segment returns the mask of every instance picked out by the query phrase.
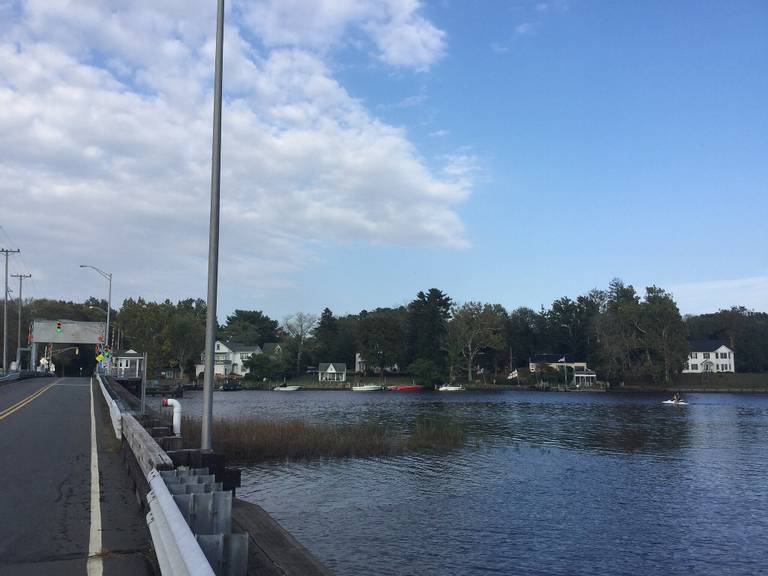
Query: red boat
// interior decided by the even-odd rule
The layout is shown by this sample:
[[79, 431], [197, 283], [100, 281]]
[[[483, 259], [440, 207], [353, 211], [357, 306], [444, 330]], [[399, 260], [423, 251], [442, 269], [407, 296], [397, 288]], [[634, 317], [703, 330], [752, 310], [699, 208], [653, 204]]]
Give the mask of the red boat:
[[393, 386], [389, 386], [388, 389], [389, 391], [404, 392], [411, 392], [422, 391], [423, 387], [419, 385], [395, 385]]

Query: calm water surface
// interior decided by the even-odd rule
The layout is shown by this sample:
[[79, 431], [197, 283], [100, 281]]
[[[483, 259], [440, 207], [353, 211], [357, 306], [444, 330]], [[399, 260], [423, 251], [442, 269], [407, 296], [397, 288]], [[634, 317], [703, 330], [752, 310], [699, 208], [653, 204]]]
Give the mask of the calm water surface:
[[[468, 447], [446, 454], [422, 454], [379, 459], [353, 459], [298, 463], [274, 462], [245, 468], [239, 496], [263, 506], [338, 575], [623, 574], [768, 574], [768, 396], [712, 394], [688, 395], [689, 406], [662, 405], [660, 396], [502, 392], [498, 393], [416, 394], [303, 391], [295, 393], [251, 392], [215, 393], [215, 416], [301, 417], [319, 421], [348, 422], [373, 419], [397, 427], [420, 416], [450, 418], [469, 432]], [[185, 395], [186, 412], [201, 413], [201, 393]]]

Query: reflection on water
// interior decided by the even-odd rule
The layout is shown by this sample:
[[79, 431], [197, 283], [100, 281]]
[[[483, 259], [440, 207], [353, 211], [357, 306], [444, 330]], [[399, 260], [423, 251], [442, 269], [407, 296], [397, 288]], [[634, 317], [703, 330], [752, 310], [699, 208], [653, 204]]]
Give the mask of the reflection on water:
[[[339, 575], [369, 574], [765, 574], [768, 555], [765, 538], [768, 533], [768, 397], [740, 395], [689, 395], [690, 406], [661, 405], [661, 397], [592, 394], [497, 393], [435, 394], [359, 394], [339, 392], [302, 392], [290, 395], [265, 392], [240, 392], [216, 394], [216, 414], [229, 417], [247, 414], [338, 422], [377, 421], [395, 427], [419, 417], [448, 417], [466, 429], [471, 440], [466, 448], [446, 454], [418, 454], [382, 459], [354, 459], [298, 463], [272, 462], [244, 469], [241, 497], [260, 503]], [[185, 411], [199, 414], [201, 399], [199, 393], [184, 398]]]

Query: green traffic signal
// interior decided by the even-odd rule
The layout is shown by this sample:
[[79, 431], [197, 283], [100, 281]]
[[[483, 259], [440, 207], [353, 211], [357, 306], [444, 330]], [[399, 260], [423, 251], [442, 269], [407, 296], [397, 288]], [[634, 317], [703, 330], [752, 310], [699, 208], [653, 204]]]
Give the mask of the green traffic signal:
[[60, 321], [56, 323], [56, 330], [57, 334], [60, 334], [62, 330], [62, 325]]

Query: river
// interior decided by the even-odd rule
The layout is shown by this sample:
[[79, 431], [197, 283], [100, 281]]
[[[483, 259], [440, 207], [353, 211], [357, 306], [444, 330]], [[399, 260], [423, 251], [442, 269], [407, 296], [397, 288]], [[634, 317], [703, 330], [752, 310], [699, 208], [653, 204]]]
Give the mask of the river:
[[[417, 393], [365, 393], [313, 391], [289, 392], [215, 392], [214, 416], [296, 417], [330, 422], [381, 421], [393, 426], [420, 416], [448, 418], [467, 430], [469, 441], [464, 448], [448, 453], [424, 453], [384, 458], [262, 463], [244, 468], [239, 497], [260, 504], [338, 575], [624, 574], [745, 575], [766, 574], [768, 562], [768, 395], [688, 394], [688, 406], [662, 405], [659, 395], [515, 392]], [[203, 401], [200, 392], [185, 395], [184, 411], [199, 415]]]

